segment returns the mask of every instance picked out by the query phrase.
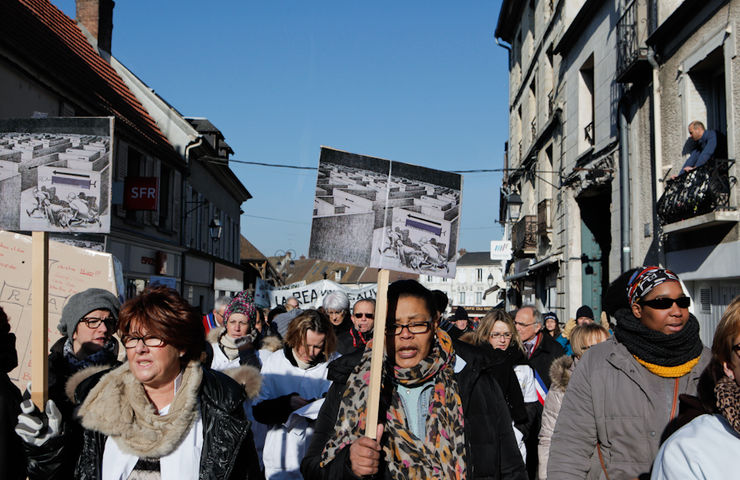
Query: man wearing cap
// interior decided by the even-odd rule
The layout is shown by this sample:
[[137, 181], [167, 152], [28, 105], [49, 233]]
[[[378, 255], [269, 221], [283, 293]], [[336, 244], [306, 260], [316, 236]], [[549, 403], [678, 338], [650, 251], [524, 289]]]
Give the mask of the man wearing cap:
[[580, 326], [594, 323], [594, 314], [592, 309], [588, 305], [583, 305], [577, 309], [576, 316], [576, 325]]
[[[101, 371], [117, 365], [118, 341], [111, 336], [115, 331], [121, 302], [107, 290], [96, 288], [91, 288], [71, 296], [65, 305], [57, 328], [64, 335], [51, 347], [48, 359], [48, 390], [49, 400], [46, 411], [51, 420], [61, 414], [61, 442], [65, 437], [74, 438], [72, 431], [80, 428], [73, 418], [74, 405], [66, 393], [65, 387], [72, 376], [88, 367], [97, 367], [96, 371]], [[34, 450], [43, 444], [46, 429], [33, 430], [35, 416], [30, 400], [25, 400], [23, 407], [24, 413], [19, 416], [19, 423], [28, 426], [24, 429], [17, 430], [23, 439], [29, 456], [28, 474], [31, 479], [42, 478], [34, 473]], [[76, 442], [67, 442], [60, 455], [50, 462], [59, 464], [52, 469], [59, 473], [58, 478], [73, 478], [74, 469], [81, 445]]]
[[448, 332], [451, 337], [455, 340], [459, 339], [463, 334], [470, 331], [469, 321], [469, 317], [466, 310], [462, 306], [458, 306], [455, 311], [454, 316], [450, 320], [452, 324]]

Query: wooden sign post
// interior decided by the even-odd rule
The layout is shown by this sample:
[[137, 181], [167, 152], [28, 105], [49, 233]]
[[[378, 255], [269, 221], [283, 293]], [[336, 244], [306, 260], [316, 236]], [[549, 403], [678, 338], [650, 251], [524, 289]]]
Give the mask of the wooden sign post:
[[385, 349], [385, 338], [387, 303], [387, 296], [389, 280], [389, 270], [381, 269], [378, 276], [375, 315], [375, 319], [373, 327], [373, 346], [371, 356], [371, 364], [368, 401], [366, 409], [367, 414], [365, 436], [372, 439], [376, 439], [381, 387], [382, 383], [383, 356]]
[[48, 281], [49, 241], [47, 232], [32, 232], [32, 340], [31, 344], [32, 354], [32, 386], [31, 397], [33, 402], [40, 410], [44, 410], [48, 396], [48, 364], [47, 359], [48, 337]]

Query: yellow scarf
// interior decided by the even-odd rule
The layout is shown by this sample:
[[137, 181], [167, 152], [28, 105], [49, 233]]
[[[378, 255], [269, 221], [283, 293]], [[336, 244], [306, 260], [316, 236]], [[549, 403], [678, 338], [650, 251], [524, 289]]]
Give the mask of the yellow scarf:
[[636, 360], [642, 365], [646, 367], [650, 372], [658, 376], [666, 378], [676, 378], [681, 377], [689, 373], [693, 368], [699, 362], [700, 356], [693, 359], [683, 364], [672, 367], [668, 367], [650, 363], [643, 360], [633, 355]]

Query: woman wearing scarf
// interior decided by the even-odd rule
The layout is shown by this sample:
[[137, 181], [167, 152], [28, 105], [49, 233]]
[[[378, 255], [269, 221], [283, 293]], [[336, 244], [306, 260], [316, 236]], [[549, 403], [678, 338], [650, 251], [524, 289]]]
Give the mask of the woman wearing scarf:
[[[257, 456], [242, 405], [247, 397], [243, 388], [226, 376], [201, 365], [200, 360], [204, 355], [204, 331], [200, 316], [178, 292], [163, 286], [154, 286], [126, 302], [120, 311], [118, 332], [126, 352], [127, 362], [116, 368], [96, 373], [70, 389], [77, 404], [75, 415], [82, 428], [81, 438], [72, 438], [67, 431], [57, 438], [46, 438], [44, 444], [48, 454], [36, 460], [47, 469], [44, 479], [71, 478], [88, 480], [199, 479], [261, 479]], [[53, 459], [63, 452], [63, 443], [79, 442], [81, 446], [73, 477], [54, 474]], [[27, 442], [33, 431], [33, 424], [20, 419], [17, 431]]]
[[485, 478], [527, 479], [524, 465], [518, 451], [507, 406], [498, 384], [488, 370], [489, 366], [483, 353], [471, 348], [456, 352], [449, 335], [438, 327], [439, 316], [434, 307], [434, 298], [431, 292], [414, 280], [401, 280], [390, 285], [388, 295], [388, 327], [386, 331], [387, 347], [377, 441], [364, 436], [372, 341], [364, 351], [342, 357], [333, 364], [330, 378], [334, 381], [316, 422], [314, 435], [301, 467], [305, 479], [332, 479], [376, 476], [380, 478], [405, 479], [445, 478], [450, 479]]
[[[648, 475], [660, 445], [661, 435], [669, 422], [678, 415], [678, 396], [683, 393], [696, 394], [700, 374], [709, 362], [709, 352], [700, 341], [698, 320], [687, 311], [691, 300], [684, 294], [678, 277], [671, 271], [657, 267], [643, 267], [636, 270], [627, 283], [626, 298], [628, 307], [615, 311], [617, 323], [612, 338], [591, 348], [578, 364], [568, 385], [552, 439], [548, 467], [548, 478], [567, 479], [599, 478], [630, 479]], [[591, 462], [594, 455], [599, 461]]]
[[652, 479], [659, 480], [679, 478], [684, 479], [709, 479], [734, 478], [738, 475], [729, 467], [735, 464], [740, 456], [740, 296], [728, 306], [715, 332], [712, 349], [712, 360], [703, 375], [699, 387], [699, 398], [682, 398], [682, 418], [685, 404], [696, 405], [701, 414], [671, 436], [662, 446], [654, 463]]
[[237, 368], [241, 365], [249, 365], [260, 368], [266, 357], [281, 347], [279, 340], [274, 337], [267, 340], [256, 327], [258, 311], [252, 296], [244, 290], [234, 297], [224, 311], [224, 327], [213, 329], [209, 332], [207, 338], [213, 349], [213, 357], [211, 368], [221, 371]]

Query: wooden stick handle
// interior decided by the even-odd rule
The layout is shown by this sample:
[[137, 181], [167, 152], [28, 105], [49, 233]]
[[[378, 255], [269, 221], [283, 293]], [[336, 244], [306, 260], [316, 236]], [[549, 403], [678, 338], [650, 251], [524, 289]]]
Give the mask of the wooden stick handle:
[[385, 335], [387, 304], [387, 297], [389, 278], [389, 270], [381, 269], [378, 276], [375, 315], [375, 319], [373, 327], [373, 344], [371, 358], [371, 365], [368, 401], [366, 409], [367, 414], [365, 436], [372, 439], [376, 439], [380, 398], [380, 394], [382, 382], [383, 355], [385, 348]]
[[31, 398], [34, 403], [40, 410], [44, 410], [48, 396], [48, 363], [47, 359], [48, 337], [48, 257], [49, 245], [47, 232], [32, 232], [32, 314], [31, 371], [32, 375]]

